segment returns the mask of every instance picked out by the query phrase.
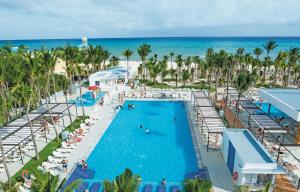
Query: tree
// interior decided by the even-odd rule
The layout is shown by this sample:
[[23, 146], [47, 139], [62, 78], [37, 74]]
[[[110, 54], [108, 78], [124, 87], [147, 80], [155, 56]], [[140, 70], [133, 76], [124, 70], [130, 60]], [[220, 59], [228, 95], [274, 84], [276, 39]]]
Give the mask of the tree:
[[215, 55], [215, 66], [216, 70], [215, 81], [215, 89], [216, 87], [215, 94], [215, 101], [217, 101], [217, 91], [219, 83], [220, 70], [222, 69], [227, 61], [227, 54], [224, 49], [220, 50], [218, 54]]
[[[270, 52], [278, 46], [275, 41], [271, 40], [269, 41], [265, 44], [263, 46], [267, 53], [266, 62], [268, 66], [269, 61], [271, 58], [269, 56]], [[264, 67], [263, 82], [267, 81], [266, 80], [266, 67]]]
[[[59, 187], [59, 177], [57, 176], [52, 176], [50, 172], [46, 172], [45, 174], [40, 171], [34, 170], [33, 173], [36, 179], [33, 182], [31, 189], [34, 192], [57, 192]], [[81, 183], [81, 180], [75, 180], [67, 186], [64, 190], [64, 192], [72, 192], [77, 188], [78, 188]]]
[[211, 78], [211, 74], [213, 70], [214, 66], [214, 58], [215, 60], [214, 55], [215, 55], [214, 52], [213, 48], [208, 48], [206, 52], [206, 62], [208, 70], [208, 75], [207, 79], [208, 83], [208, 88], [209, 90], [208, 93], [210, 97]]
[[173, 71], [173, 62], [174, 52], [170, 52], [170, 56], [171, 64], [171, 68]]
[[21, 94], [22, 103], [24, 103], [26, 108], [26, 116], [30, 129], [32, 139], [32, 143], [33, 141], [35, 151], [36, 159], [39, 160], [39, 156], [36, 141], [35, 136], [33, 131], [31, 119], [29, 117], [29, 113], [30, 107], [32, 103], [34, 98], [33, 97], [33, 91], [31, 86], [24, 83], [23, 83], [20, 88]]
[[118, 66], [119, 64], [120, 59], [117, 57], [113, 55], [110, 59], [109, 62], [110, 63], [109, 66], [112, 67]]
[[127, 79], [129, 79], [129, 59], [132, 55], [134, 52], [132, 50], [128, 49], [127, 49], [123, 52], [123, 56], [127, 57], [126, 58], [127, 70]]
[[190, 72], [187, 70], [183, 70], [181, 74], [182, 76], [183, 85], [185, 86], [187, 81], [190, 77]]
[[76, 68], [76, 74], [78, 78], [79, 83], [79, 87], [80, 97], [82, 110], [83, 116], [85, 116], [85, 112], [84, 107], [82, 93], [82, 86], [81, 77], [85, 75], [86, 75], [85, 70], [79, 65], [77, 65]]
[[131, 170], [126, 168], [124, 172], [120, 175], [116, 177], [114, 181], [105, 180], [103, 183], [104, 189], [107, 192], [136, 192], [138, 191], [138, 187], [140, 183], [140, 176], [136, 175], [133, 174]]
[[233, 127], [235, 127], [236, 126], [236, 122], [238, 117], [239, 111], [238, 109], [241, 96], [249, 89], [252, 84], [253, 80], [253, 78], [250, 73], [245, 71], [241, 71], [237, 77], [235, 81], [235, 85], [238, 93], [238, 96], [236, 104], [236, 111], [234, 121]]
[[184, 191], [187, 192], [207, 192], [211, 190], [212, 189], [212, 185], [211, 181], [207, 180], [203, 180], [199, 178], [194, 178], [196, 179], [186, 179], [184, 182]]
[[291, 48], [288, 55], [288, 68], [287, 81], [286, 85], [288, 86], [289, 80], [290, 82], [291, 74], [291, 70], [294, 65], [296, 65], [300, 58], [300, 49], [298, 48]]
[[[42, 47], [41, 54], [41, 58], [42, 68], [43, 72], [41, 73], [43, 78], [44, 76], [46, 79], [46, 86], [44, 86], [46, 94], [46, 99], [45, 97], [47, 109], [49, 112], [50, 117], [56, 136], [57, 141], [59, 141], [59, 138], [58, 131], [55, 124], [56, 124], [53, 118], [52, 112], [49, 106], [50, 98], [50, 74], [57, 60], [56, 59], [56, 55], [55, 55], [49, 51], [43, 48]], [[45, 77], [44, 75], [45, 73]]]
[[274, 71], [273, 84], [276, 84], [277, 83], [278, 75], [277, 75], [279, 68], [281, 68], [285, 66], [287, 57], [288, 56], [286, 52], [280, 51], [275, 59], [274, 64], [274, 69], [275, 67]]
[[146, 59], [149, 54], [150, 52], [151, 54], [151, 46], [147, 44], [142, 44], [144, 45], [140, 45], [137, 49], [137, 51], [141, 59], [142, 63], [143, 71], [142, 76], [143, 74], [143, 79], [145, 79], [146, 75], [146, 69], [145, 65]]
[[66, 104], [68, 109], [68, 111], [70, 122], [72, 122], [71, 114], [70, 110], [67, 96], [68, 92], [68, 88], [70, 83], [68, 79], [66, 78], [62, 78], [59, 80], [59, 84], [61, 85], [65, 99]]

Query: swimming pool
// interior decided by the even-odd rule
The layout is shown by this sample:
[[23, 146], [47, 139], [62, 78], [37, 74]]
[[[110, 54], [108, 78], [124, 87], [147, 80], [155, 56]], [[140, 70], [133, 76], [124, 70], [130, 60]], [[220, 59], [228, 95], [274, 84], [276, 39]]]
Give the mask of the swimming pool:
[[95, 96], [97, 97], [93, 98], [93, 93], [91, 92], [87, 92], [82, 95], [82, 102], [80, 97], [79, 97], [75, 100], [71, 100], [68, 102], [76, 104], [78, 106], [93, 106], [98, 100], [104, 96], [105, 92], [100, 92]]
[[[285, 117], [283, 118], [288, 118], [288, 116], [284, 113], [272, 105], [271, 104], [270, 112], [270, 116], [275, 119], [278, 118]], [[265, 113], [268, 113], [269, 107], [269, 103], [265, 102], [261, 103], [260, 102], [256, 102], [256, 105], [260, 107]]]
[[[124, 105], [132, 104], [136, 107], [132, 110], [129, 110], [125, 107], [119, 111], [105, 133], [88, 158], [87, 162], [90, 168], [96, 172], [92, 180], [84, 180], [89, 182], [102, 181], [105, 179], [113, 179], [118, 175], [123, 172], [125, 168], [130, 168], [136, 174], [140, 175], [144, 184], [147, 183], [158, 184], [164, 177], [168, 184], [180, 184], [183, 180], [186, 174], [197, 171], [199, 169], [196, 158], [191, 136], [184, 101], [126, 101]], [[145, 128], [150, 129], [150, 134], [145, 134]], [[139, 128], [141, 124], [144, 128]]]

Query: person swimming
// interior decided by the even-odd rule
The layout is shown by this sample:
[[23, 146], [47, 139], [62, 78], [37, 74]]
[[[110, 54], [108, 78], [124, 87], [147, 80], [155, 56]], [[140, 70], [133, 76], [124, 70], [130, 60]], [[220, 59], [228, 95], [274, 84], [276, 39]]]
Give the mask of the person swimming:
[[144, 126], [140, 125], [139, 128], [142, 128]]
[[174, 123], [176, 121], [176, 117], [174, 117], [173, 119]]
[[145, 132], [148, 134], [150, 134], [150, 130], [147, 128], [146, 127]]

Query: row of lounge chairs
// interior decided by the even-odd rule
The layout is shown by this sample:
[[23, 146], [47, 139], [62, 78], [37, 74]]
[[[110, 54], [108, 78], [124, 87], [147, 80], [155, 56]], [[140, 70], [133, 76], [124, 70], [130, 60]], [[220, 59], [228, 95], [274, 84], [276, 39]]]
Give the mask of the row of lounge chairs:
[[[144, 186], [142, 190], [144, 192], [153, 192], [154, 188], [152, 184], [148, 184], [144, 185]], [[157, 185], [156, 191], [159, 192], [167, 192], [167, 186], [162, 184], [158, 186]], [[174, 185], [170, 186], [168, 191], [173, 192], [177, 192], [181, 191], [179, 186], [177, 185]]]
[[70, 132], [69, 137], [67, 140], [63, 141], [61, 147], [53, 151], [52, 155], [48, 156], [48, 157], [47, 161], [44, 161], [41, 166], [38, 167], [39, 170], [43, 172], [49, 172], [53, 175], [58, 175], [62, 173], [63, 171], [62, 162], [67, 160], [70, 154], [82, 140], [85, 135], [91, 130], [91, 125], [93, 125], [95, 120], [98, 118], [92, 115], [90, 118], [85, 120], [85, 122], [80, 124], [80, 128], [79, 128], [75, 130], [71, 133]]

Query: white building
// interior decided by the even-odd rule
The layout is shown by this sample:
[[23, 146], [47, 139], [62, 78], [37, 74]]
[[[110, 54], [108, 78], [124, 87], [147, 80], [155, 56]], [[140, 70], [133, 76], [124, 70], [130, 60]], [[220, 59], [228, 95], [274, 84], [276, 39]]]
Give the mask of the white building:
[[108, 85], [112, 83], [115, 84], [119, 82], [117, 81], [122, 81], [126, 83], [128, 81], [127, 76], [127, 69], [124, 67], [114, 67], [106, 70], [97, 72], [89, 76], [89, 85], [92, 86], [98, 86], [102, 89], [103, 87], [107, 87]]
[[247, 185], [251, 188], [259, 188], [264, 187], [266, 182], [271, 181], [273, 185], [275, 180], [275, 175], [280, 174], [284, 174], [284, 170], [272, 159], [272, 157], [265, 149], [247, 129], [225, 129], [223, 136], [223, 144], [222, 151], [224, 159], [232, 175], [232, 178], [235, 185]]

